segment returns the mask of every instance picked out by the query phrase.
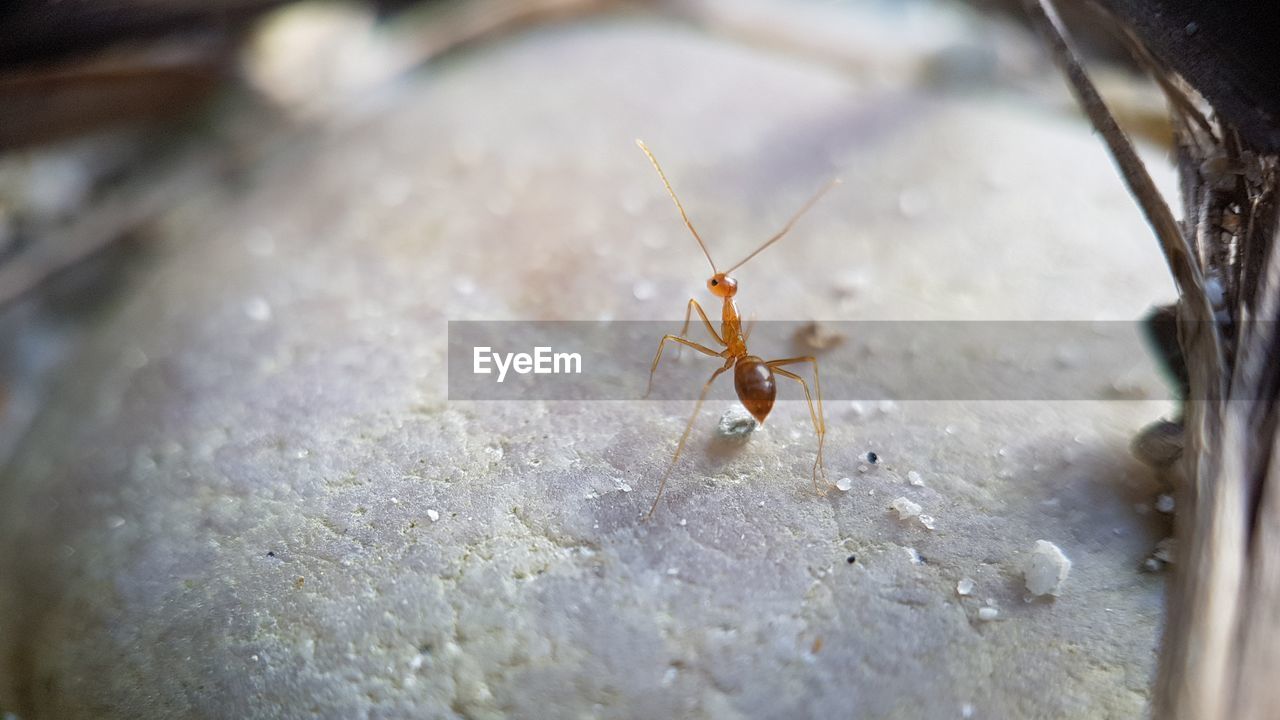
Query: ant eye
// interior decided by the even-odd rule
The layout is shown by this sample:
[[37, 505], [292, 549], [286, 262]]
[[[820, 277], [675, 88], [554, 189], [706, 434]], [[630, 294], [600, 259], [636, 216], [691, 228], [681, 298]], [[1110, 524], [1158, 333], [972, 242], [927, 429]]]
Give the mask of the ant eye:
[[715, 286], [718, 285], [718, 280], [714, 280], [714, 278], [711, 282], [711, 285]]

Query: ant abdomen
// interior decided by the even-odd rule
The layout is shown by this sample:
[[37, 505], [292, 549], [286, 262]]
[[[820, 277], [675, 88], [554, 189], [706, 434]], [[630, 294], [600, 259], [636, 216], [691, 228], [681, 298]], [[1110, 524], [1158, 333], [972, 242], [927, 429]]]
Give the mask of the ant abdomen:
[[764, 360], [755, 356], [747, 356], [738, 360], [735, 367], [735, 389], [739, 399], [743, 405], [759, 423], [763, 424], [774, 404], [777, 391], [774, 372]]

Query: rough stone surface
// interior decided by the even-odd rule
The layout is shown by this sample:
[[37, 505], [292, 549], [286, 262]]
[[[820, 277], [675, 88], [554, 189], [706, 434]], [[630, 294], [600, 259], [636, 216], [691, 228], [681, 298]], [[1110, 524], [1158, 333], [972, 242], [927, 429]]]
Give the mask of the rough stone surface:
[[[386, 90], [375, 106], [277, 145], [235, 189], [194, 198], [166, 218], [151, 271], [111, 308], [0, 484], [0, 708], [31, 718], [238, 717], [959, 717], [1136, 717], [1145, 705], [1161, 608], [1162, 578], [1135, 570], [1163, 532], [1162, 520], [1133, 512], [1155, 487], [1126, 449], [1129, 436], [1165, 408], [1149, 402], [830, 404], [827, 462], [834, 477], [853, 476], [851, 491], [816, 497], [807, 491], [813, 444], [803, 403], [782, 401], [765, 428], [732, 453], [707, 453], [721, 407], [708, 407], [653, 522], [641, 522], [688, 410], [687, 403], [449, 403], [443, 378], [447, 319], [679, 319], [686, 295], [702, 296], [703, 262], [631, 139], [641, 135], [660, 156], [715, 252], [736, 256], [779, 224], [811, 189], [838, 170], [846, 180], [794, 236], [739, 273], [741, 303], [764, 318], [1132, 318], [1170, 294], [1156, 247], [1085, 126], [1012, 97], [949, 95], [874, 80], [876, 68], [834, 68], [664, 23], [619, 18], [545, 28], [456, 56]], [[1023, 603], [1018, 555], [1039, 536], [1053, 537], [1077, 562], [1070, 595], [1055, 603]], [[899, 495], [936, 510], [937, 531], [899, 522], [884, 508]], [[868, 446], [894, 461], [854, 472]], [[978, 608], [995, 601], [999, 622], [976, 622]], [[956, 596], [958, 580], [973, 579], [973, 597]], [[909, 468], [929, 477], [925, 488], [906, 482]]]

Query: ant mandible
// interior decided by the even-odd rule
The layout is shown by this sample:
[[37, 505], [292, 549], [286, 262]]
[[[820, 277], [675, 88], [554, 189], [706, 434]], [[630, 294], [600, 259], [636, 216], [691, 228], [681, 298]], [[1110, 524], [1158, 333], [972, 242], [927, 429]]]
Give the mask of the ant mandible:
[[[636, 143], [655, 168], [677, 208], [686, 226], [698, 243], [712, 268], [713, 274], [707, 281], [707, 289], [723, 303], [720, 332], [717, 331], [696, 299], [691, 298], [686, 307], [686, 319], [679, 335], [665, 335], [660, 342], [651, 369], [646, 397], [652, 389], [653, 378], [668, 340], [691, 348], [706, 355], [723, 359], [725, 364], [716, 370], [704, 385], [693, 412], [681, 436], [672, 459], [661, 479], [657, 495], [645, 519], [652, 517], [662, 496], [666, 483], [680, 456], [711, 385], [722, 374], [733, 368], [737, 397], [758, 423], [763, 424], [774, 404], [777, 391], [774, 374], [798, 381], [803, 388], [819, 445], [812, 471], [815, 492], [826, 493], [817, 486], [820, 470], [826, 483], [823, 449], [826, 432], [817, 360], [813, 356], [796, 357], [767, 361], [750, 354], [747, 348], [748, 333], [743, 335], [740, 313], [734, 300], [739, 285], [730, 274], [787, 234], [793, 226], [839, 179], [832, 180], [804, 204], [782, 229], [745, 258], [724, 272], [718, 270], [704, 242], [694, 227], [656, 158], [642, 141], [637, 139]], [[725, 350], [717, 351], [685, 338], [694, 309], [698, 313], [709, 334]], [[814, 391], [812, 395], [805, 378], [782, 367], [809, 362], [813, 369]], [[818, 398], [815, 410], [814, 395]]]

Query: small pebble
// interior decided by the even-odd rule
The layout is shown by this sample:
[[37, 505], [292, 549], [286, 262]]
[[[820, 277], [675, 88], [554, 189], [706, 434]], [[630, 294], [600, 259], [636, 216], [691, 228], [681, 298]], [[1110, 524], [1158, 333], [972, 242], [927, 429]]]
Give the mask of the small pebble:
[[868, 451], [861, 457], [864, 461], [872, 465], [878, 464], [879, 460], [878, 454], [872, 451]]
[[1142, 429], [1132, 442], [1130, 446], [1131, 451], [1136, 457], [1149, 466], [1162, 469], [1172, 466], [1183, 454], [1185, 446], [1185, 432], [1181, 423], [1168, 420], [1159, 420]]
[[975, 582], [970, 578], [964, 577], [957, 582], [956, 589], [957, 594], [961, 596], [967, 596], [971, 594], [975, 586]]
[[918, 515], [918, 520], [922, 526], [929, 530], [934, 530], [936, 522], [934, 517], [931, 515], [922, 513]]
[[919, 487], [923, 487], [924, 483], [922, 477], [919, 472], [913, 470], [908, 472], [907, 477], [909, 484]]
[[745, 441], [757, 429], [758, 425], [754, 417], [741, 404], [735, 404], [726, 409], [720, 418], [717, 429], [718, 436], [725, 439], [739, 441]]
[[428, 518], [433, 522], [437, 522], [440, 516], [439, 512], [433, 509], [428, 509], [427, 514]]
[[838, 490], [842, 492], [847, 492], [851, 489], [852, 485], [851, 479], [847, 477], [843, 477], [836, 482], [835, 485]]
[[1155, 503], [1155, 509], [1159, 512], [1165, 514], [1172, 514], [1175, 508], [1175, 502], [1173, 496], [1169, 494], [1161, 494], [1157, 496]]
[[899, 497], [892, 501], [890, 508], [897, 512], [899, 519], [904, 520], [910, 519], [919, 516], [922, 510], [921, 506], [905, 497]]
[[993, 621], [998, 617], [999, 613], [998, 608], [988, 606], [980, 608], [977, 612], [978, 619], [982, 621]]
[[1044, 540], [1037, 540], [1033, 549], [1025, 561], [1023, 567], [1024, 578], [1027, 590], [1034, 596], [1058, 595], [1069, 574], [1072, 564], [1059, 547], [1052, 543]]

